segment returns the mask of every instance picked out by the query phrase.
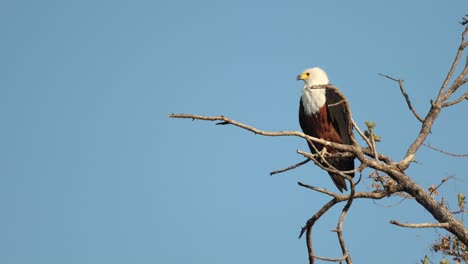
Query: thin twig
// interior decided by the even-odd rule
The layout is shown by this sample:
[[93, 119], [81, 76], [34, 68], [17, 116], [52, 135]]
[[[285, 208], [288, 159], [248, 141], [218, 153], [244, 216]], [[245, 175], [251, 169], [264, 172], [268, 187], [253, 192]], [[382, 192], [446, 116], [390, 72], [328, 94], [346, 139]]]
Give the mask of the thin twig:
[[301, 228], [300, 235], [299, 233], [299, 238], [301, 238], [305, 231], [306, 231], [314, 225], [317, 220], [331, 208], [336, 204], [340, 202], [339, 199], [335, 198], [329, 201], [329, 202], [322, 206], [322, 208], [318, 211], [307, 221], [305, 226]]
[[313, 255], [312, 257], [320, 260], [331, 262], [340, 262], [344, 260], [349, 256], [347, 255], [343, 255], [342, 257], [338, 258], [329, 258], [317, 256]]
[[[464, 67], [462, 71], [458, 76], [453, 82], [449, 89], [445, 92], [441, 98], [441, 102], [443, 102], [449, 99], [452, 95], [454, 93], [462, 86], [466, 83], [466, 76], [468, 73], [468, 60], [467, 60]], [[440, 104], [443, 105], [443, 103]]]
[[344, 173], [350, 173], [354, 172], [354, 170], [346, 171], [342, 171], [338, 170], [334, 167], [325, 159], [321, 153], [322, 152], [316, 152], [319, 153], [321, 158], [325, 164], [327, 166], [322, 165], [315, 157], [315, 156], [309, 153], [299, 150], [296, 152], [310, 159], [318, 166], [325, 171], [333, 173], [338, 174], [346, 179], [351, 180], [352, 180], [352, 177]]
[[468, 154], [456, 154], [442, 150], [442, 149], [434, 147], [429, 144], [425, 143], [423, 143], [423, 145], [431, 149], [439, 152], [444, 154], [456, 157], [468, 157]]
[[342, 250], [343, 256], [347, 258], [345, 258], [347, 263], [351, 264], [352, 262], [345, 244], [345, 241], [343, 237], [343, 224], [348, 211], [350, 208], [354, 199], [355, 189], [355, 184], [353, 180], [349, 180], [350, 184], [351, 191], [349, 197], [349, 198], [345, 206], [343, 207], [342, 212], [339, 219], [337, 227], [337, 234], [340, 246]]
[[451, 178], [455, 177], [453, 176], [449, 176], [447, 177], [446, 177], [442, 179], [440, 184], [434, 188], [433, 189], [432, 188], [430, 192], [431, 196], [434, 192], [436, 192], [438, 188], [439, 188], [447, 181]]
[[402, 223], [395, 220], [391, 220], [390, 223], [398, 226], [412, 228], [444, 228], [446, 229], [450, 227], [449, 223], [419, 223], [415, 224], [411, 223]]
[[450, 69], [439, 91], [437, 98], [441, 97], [446, 87], [451, 79], [454, 72], [457, 66], [464, 49], [466, 46], [465, 40], [465, 36], [468, 31], [468, 26], [467, 26], [461, 35], [461, 43], [459, 47]]
[[375, 155], [374, 151], [370, 148], [362, 148], [361, 151], [366, 155], [375, 159], [375, 160], [379, 160], [384, 162], [389, 165], [391, 165], [393, 162], [393, 160], [387, 156], [380, 153], [377, 153], [378, 156], [377, 157], [373, 156]]
[[372, 145], [369, 140], [365, 135], [360, 129], [357, 125], [355, 121], [352, 118], [351, 120], [352, 126], [353, 126], [361, 137], [367, 144], [370, 149], [372, 149]]
[[309, 162], [310, 160], [308, 157], [307, 159], [303, 161], [288, 167], [283, 169], [278, 170], [271, 172], [270, 171], [270, 176], [281, 173], [294, 169], [305, 164]]
[[301, 182], [298, 182], [298, 186], [299, 185], [306, 188], [322, 193], [326, 194], [334, 198], [339, 198], [339, 194], [329, 191], [323, 188], [319, 188], [314, 186], [308, 185]]
[[343, 99], [337, 102], [332, 104], [328, 104], [327, 106], [330, 107], [338, 105], [344, 103], [346, 100]]
[[312, 230], [312, 225], [311, 227], [307, 229], [306, 236], [306, 243], [308, 251], [309, 259], [309, 264], [314, 264], [315, 262], [315, 258], [313, 250], [312, 242], [312, 238], [311, 234]]
[[[445, 101], [442, 105], [442, 107], [446, 107], [451, 106], [455, 104], [459, 103], [464, 100], [468, 100], [468, 93], [465, 93], [458, 98], [452, 101], [446, 102]], [[465, 83], [467, 82], [463, 82], [463, 84]], [[467, 78], [466, 80], [468, 80]]]
[[400, 204], [404, 201], [408, 199], [407, 197], [403, 197], [402, 199], [397, 202], [393, 204], [389, 205], [384, 205], [377, 203], [374, 199], [373, 202], [374, 204], [380, 207], [387, 208], [395, 207], [396, 206]]
[[380, 75], [384, 77], [399, 83], [400, 90], [404, 97], [409, 108], [416, 118], [421, 122], [425, 121], [424, 120], [416, 111], [412, 105], [412, 104], [409, 97], [404, 88], [403, 81], [404, 80], [394, 78], [388, 75], [383, 74], [381, 73], [377, 73]]

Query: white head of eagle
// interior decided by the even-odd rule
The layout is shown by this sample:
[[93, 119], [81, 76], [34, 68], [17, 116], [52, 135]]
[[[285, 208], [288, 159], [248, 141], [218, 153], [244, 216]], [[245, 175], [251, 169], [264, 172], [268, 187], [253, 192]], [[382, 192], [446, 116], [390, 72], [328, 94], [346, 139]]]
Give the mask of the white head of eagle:
[[[299, 116], [300, 125], [304, 133], [310, 136], [323, 139], [332, 142], [344, 144], [351, 144], [350, 135], [348, 128], [350, 123], [347, 111], [342, 99], [334, 90], [322, 88], [318, 89], [312, 86], [319, 85], [326, 85], [330, 83], [326, 73], [321, 69], [316, 67], [307, 69], [297, 76], [297, 80], [304, 80], [304, 84], [300, 101]], [[327, 160], [335, 169], [342, 171], [354, 170], [354, 158], [335, 158]], [[340, 174], [328, 172], [339, 191], [348, 190], [344, 179]], [[309, 147], [312, 154], [316, 153], [316, 150], [321, 151], [325, 146], [315, 143], [313, 147], [309, 141], [308, 143]], [[327, 152], [332, 153], [337, 151], [327, 146]], [[348, 173], [349, 176], [354, 176], [354, 173]]]
[[311, 89], [312, 86], [317, 85], [324, 85], [329, 84], [329, 80], [326, 73], [321, 68], [316, 67], [307, 69], [297, 76], [297, 80], [303, 80], [305, 84], [302, 91], [302, 101], [304, 105], [304, 109], [307, 115], [316, 114], [324, 104], [326, 100], [325, 95], [325, 89]]

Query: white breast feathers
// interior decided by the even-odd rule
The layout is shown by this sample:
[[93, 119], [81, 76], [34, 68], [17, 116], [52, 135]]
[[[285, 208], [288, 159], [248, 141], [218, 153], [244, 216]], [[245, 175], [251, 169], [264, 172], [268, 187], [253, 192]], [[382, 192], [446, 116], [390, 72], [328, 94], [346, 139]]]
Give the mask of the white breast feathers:
[[305, 113], [307, 115], [317, 114], [320, 110], [320, 109], [326, 102], [325, 89], [312, 89], [310, 88], [306, 85], [304, 85], [301, 98]]

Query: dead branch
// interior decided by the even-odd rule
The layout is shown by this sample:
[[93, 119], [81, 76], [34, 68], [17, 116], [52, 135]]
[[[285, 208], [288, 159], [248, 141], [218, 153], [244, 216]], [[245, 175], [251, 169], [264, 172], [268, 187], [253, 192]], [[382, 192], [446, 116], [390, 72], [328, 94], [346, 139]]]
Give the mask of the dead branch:
[[322, 165], [315, 157], [315, 156], [307, 152], [301, 151], [302, 150], [297, 150], [298, 153], [312, 160], [317, 166], [326, 171], [329, 172], [333, 173], [338, 174], [344, 178], [349, 180], [353, 179], [348, 175], [344, 173], [350, 173], [355, 172], [355, 170], [347, 171], [342, 171], [338, 170], [331, 165], [324, 157], [319, 151], [318, 153], [322, 161], [324, 162], [326, 166]]
[[450, 156], [459, 157], [468, 157], [468, 154], [456, 154], [442, 150], [442, 149], [431, 146], [430, 144], [424, 143], [423, 145], [431, 149], [442, 153]]
[[[356, 192], [354, 195], [353, 199], [368, 199], [379, 200], [383, 198], [388, 197], [393, 194], [402, 191], [402, 188], [400, 186], [396, 185], [388, 188], [381, 192]], [[328, 191], [326, 189], [320, 188], [303, 183], [302, 182], [298, 182], [299, 186], [303, 187], [316, 191], [326, 194], [336, 199], [336, 203], [340, 203], [341, 202], [346, 201], [350, 198], [350, 194], [339, 194]]]
[[283, 169], [278, 170], [271, 172], [270, 171], [270, 176], [272, 176], [272, 175], [281, 173], [294, 169], [305, 164], [309, 162], [310, 160], [308, 157], [307, 159], [303, 161], [293, 165], [285, 168]]
[[441, 180], [441, 183], [431, 190], [430, 191], [431, 196], [433, 193], [437, 192], [438, 189], [446, 182], [451, 178], [455, 177], [453, 176], [448, 176], [450, 177], [446, 177]]
[[340, 151], [345, 152], [349, 152], [353, 153], [359, 151], [357, 147], [336, 143], [313, 137], [307, 135], [301, 132], [297, 131], [285, 131], [273, 132], [261, 130], [253, 127], [231, 119], [227, 117], [223, 116], [206, 116], [191, 114], [176, 114], [174, 113], [169, 115], [170, 118], [177, 118], [197, 120], [214, 121], [224, 121], [221, 123], [230, 124], [252, 132], [258, 135], [275, 137], [276, 136], [295, 136], [321, 144], [325, 146], [329, 146]]
[[[463, 95], [456, 99], [452, 101], [446, 102], [445, 101], [442, 105], [442, 107], [446, 107], [451, 106], [455, 104], [457, 104], [463, 101], [464, 100], [468, 100], [468, 93], [464, 93]], [[464, 85], [468, 80], [468, 79], [465, 79], [463, 82]]]
[[340, 202], [339, 200], [341, 199], [337, 198], [333, 198], [333, 199], [329, 201], [329, 202], [322, 206], [322, 208], [318, 211], [307, 221], [305, 226], [303, 227], [302, 228], [299, 235], [299, 238], [301, 238], [305, 231], [309, 230], [314, 225], [317, 220], [331, 208], [336, 204]]
[[409, 97], [404, 88], [403, 84], [403, 80], [394, 78], [384, 74], [380, 73], [377, 73], [380, 75], [384, 77], [399, 83], [400, 90], [404, 97], [408, 106], [408, 107], [417, 119], [421, 122], [425, 121], [424, 120], [416, 111], [412, 105]]
[[467, 46], [468, 42], [465, 42], [465, 36], [468, 31], [468, 25], [466, 27], [461, 35], [461, 42], [451, 67], [443, 83], [435, 100], [432, 101], [431, 107], [422, 124], [420, 132], [408, 149], [403, 159], [399, 162], [398, 166], [402, 171], [408, 168], [410, 163], [414, 160], [415, 153], [419, 149], [426, 139], [431, 129], [443, 106], [443, 103], [450, 98], [450, 97], [458, 88], [464, 84], [463, 82], [468, 72], [468, 60], [463, 70], [453, 82], [450, 88], [446, 89], [452, 77], [462, 55], [464, 50]]
[[346, 263], [351, 264], [352, 262], [345, 244], [345, 241], [343, 237], [343, 224], [346, 216], [351, 206], [354, 199], [355, 189], [355, 184], [353, 180], [349, 180], [351, 192], [350, 193], [349, 198], [346, 204], [342, 210], [340, 217], [338, 221], [337, 230], [337, 234], [340, 246], [342, 250], [343, 257], [346, 257]]
[[[312, 227], [315, 222], [327, 211], [336, 204], [344, 201], [348, 201], [351, 197], [350, 194], [346, 195], [346, 194], [342, 195], [335, 193], [330, 192], [324, 189], [308, 185], [298, 181], [298, 185], [316, 191], [329, 195], [334, 198], [326, 204], [313, 216], [307, 221], [305, 225], [301, 230], [299, 237], [300, 238], [308, 228]], [[400, 186], [396, 185], [381, 192], [357, 192], [353, 194], [353, 199], [381, 199], [389, 196], [394, 193], [398, 192], [402, 190]]]
[[415, 224], [411, 223], [403, 223], [393, 220], [392, 220], [388, 222], [390, 223], [401, 227], [416, 228], [442, 228], [446, 229], [449, 228], [449, 223], [419, 223]]
[[314, 264], [316, 256], [314, 256], [313, 248], [312, 243], [312, 238], [311, 234], [312, 230], [312, 228], [311, 226], [308, 230], [307, 228], [306, 239], [306, 243], [308, 252], [309, 260], [309, 264]]
[[[343, 228], [342, 226], [347, 213], [352, 203], [354, 198], [362, 198], [379, 199], [387, 197], [400, 189], [396, 186], [391, 190], [389, 189], [381, 193], [373, 192], [363, 192], [355, 193], [355, 185], [353, 181], [350, 181], [351, 193], [348, 195], [342, 195], [335, 193], [299, 182], [297, 183], [303, 187], [326, 194], [334, 198], [326, 204], [315, 214], [307, 221], [305, 226], [301, 230], [299, 237], [300, 238], [305, 232], [309, 256], [309, 263], [314, 263], [314, 258], [324, 260], [337, 262], [345, 259], [348, 264], [353, 263], [346, 248], [342, 232]], [[331, 208], [338, 203], [343, 201], [348, 201], [344, 207], [340, 216], [336, 230], [340, 246], [342, 250], [343, 256], [335, 259], [329, 258], [318, 257], [313, 254], [311, 231], [316, 221]]]
[[331, 196], [331, 197], [339, 199], [339, 194], [329, 191], [323, 188], [320, 188], [313, 186], [308, 185], [301, 182], [298, 182], [298, 185], [324, 194]]
[[[404, 201], [408, 199], [407, 197], [404, 197], [402, 198], [398, 201], [392, 204], [388, 205], [386, 205], [380, 204], [375, 201], [373, 201], [374, 204], [380, 207], [387, 208], [395, 207], [396, 206], [400, 204]], [[401, 194], [403, 193], [399, 193], [395, 195]]]
[[[325, 261], [332, 262], [340, 262], [346, 259], [349, 255], [343, 255], [342, 257], [338, 258], [329, 258], [323, 257], [312, 255], [313, 257], [314, 258]], [[346, 262], [349, 263], [351, 262]]]
[[441, 97], [445, 89], [452, 77], [455, 70], [456, 69], [461, 56], [463, 53], [465, 47], [468, 42], [465, 42], [465, 36], [468, 30], [468, 26], [467, 26], [461, 35], [461, 43], [459, 47], [455, 57], [444, 81], [439, 91], [437, 98]]

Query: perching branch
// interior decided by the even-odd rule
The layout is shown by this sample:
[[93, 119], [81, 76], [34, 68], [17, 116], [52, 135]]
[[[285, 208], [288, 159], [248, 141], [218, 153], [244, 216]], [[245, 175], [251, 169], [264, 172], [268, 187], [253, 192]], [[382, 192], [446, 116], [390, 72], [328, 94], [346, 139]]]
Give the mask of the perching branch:
[[[339, 174], [343, 177], [349, 180], [353, 179], [348, 175], [346, 174], [351, 173], [353, 173], [364, 169], [365, 166], [361, 166], [356, 169], [355, 169], [348, 171], [342, 171], [338, 170], [331, 165], [320, 152], [317, 152], [316, 154], [312, 154], [301, 150], [297, 150], [297, 153], [302, 155], [310, 159], [318, 166], [322, 169], [328, 172]], [[350, 155], [339, 155], [335, 156], [334, 154], [326, 155], [329, 157], [345, 157]], [[319, 155], [320, 159], [324, 162], [326, 166], [322, 165], [321, 162], [318, 161], [316, 157], [317, 154], [320, 154]]]
[[[252, 132], [258, 135], [275, 137], [276, 136], [294, 136], [298, 137], [327, 146], [329, 146], [342, 152], [350, 152], [354, 154], [359, 151], [361, 155], [368, 153], [364, 150], [361, 150], [357, 147], [354, 146], [336, 143], [310, 136], [298, 131], [284, 131], [274, 132], [261, 130], [253, 127], [231, 119], [227, 117], [223, 116], [205, 116], [190, 114], [173, 114], [169, 114], [169, 118], [179, 118], [196, 120], [215, 121], [223, 121], [222, 124], [231, 124], [241, 128]], [[382, 159], [388, 159], [388, 157], [383, 156]]]
[[[434, 216], [434, 218], [441, 222], [446, 222], [450, 224], [449, 231], [458, 237], [463, 243], [468, 244], [468, 230], [464, 228], [463, 224], [457, 221], [451, 212], [441, 205], [427, 192], [407, 175], [403, 171], [400, 165], [401, 161], [398, 163], [382, 163], [380, 157], [387, 158], [386, 156], [379, 154], [380, 161], [371, 158], [367, 158], [366, 155], [372, 156], [373, 153], [369, 150], [359, 146], [345, 145], [331, 142], [309, 136], [297, 131], [291, 131], [271, 132], [265, 131], [246, 125], [223, 116], [212, 116], [212, 117], [188, 114], [171, 114], [170, 118], [184, 118], [214, 121], [223, 121], [253, 132], [256, 134], [266, 136], [296, 136], [331, 147], [342, 152], [349, 152], [355, 155], [357, 159], [367, 166], [385, 173], [395, 180], [401, 190], [414, 197], [418, 203], [419, 203]], [[331, 206], [343, 200], [333, 202]], [[323, 214], [330, 208], [326, 208]], [[357, 193], [355, 198], [359, 198]], [[326, 169], [331, 171], [331, 168]]]

